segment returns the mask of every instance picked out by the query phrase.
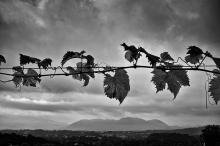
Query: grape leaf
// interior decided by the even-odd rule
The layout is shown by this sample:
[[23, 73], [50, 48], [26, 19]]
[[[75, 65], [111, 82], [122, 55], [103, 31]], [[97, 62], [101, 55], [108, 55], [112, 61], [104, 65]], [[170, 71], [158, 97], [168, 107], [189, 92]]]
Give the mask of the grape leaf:
[[213, 73], [214, 75], [218, 77], [219, 75], [220, 77], [220, 70], [216, 69], [215, 69], [212, 71], [217, 73]]
[[143, 53], [146, 54], [146, 58], [148, 58], [148, 62], [153, 66], [156, 66], [156, 63], [160, 62], [160, 57], [153, 55], [147, 52], [143, 47], [139, 47], [138, 50]]
[[18, 87], [21, 85], [23, 78], [23, 74], [24, 76], [23, 70], [21, 66], [15, 66], [11, 69], [15, 71], [14, 75], [13, 73], [14, 76], [12, 80], [17, 88]]
[[19, 87], [22, 82], [22, 78], [23, 72], [17, 72], [19, 71], [16, 72], [13, 74], [14, 76], [12, 80], [16, 87]]
[[43, 69], [47, 69], [50, 65], [51, 67], [52, 60], [53, 59], [47, 58], [39, 62], [38, 63], [38, 67], [41, 68], [42, 66]]
[[[170, 70], [168, 73], [168, 78], [167, 76], [166, 81], [168, 86], [168, 90], [172, 91], [170, 92], [174, 94], [174, 99], [175, 99], [182, 85], [183, 86], [190, 86], [189, 82], [189, 78], [187, 74], [187, 71], [183, 70]], [[181, 68], [183, 67], [179, 65], [177, 65], [173, 67], [178, 68], [182, 69]]]
[[195, 64], [199, 63], [199, 62], [203, 57], [201, 55], [195, 56], [194, 57], [190, 55], [189, 55], [185, 57], [185, 61], [188, 63], [189, 61], [191, 64]]
[[219, 75], [220, 71], [220, 70], [216, 69], [214, 69], [213, 72], [214, 76], [211, 80], [209, 84], [210, 86], [209, 85], [209, 89], [208, 91], [210, 92], [210, 96], [214, 99], [215, 103], [217, 104], [220, 99], [220, 73]]
[[68, 51], [63, 57], [62, 61], [61, 62], [62, 67], [67, 61], [73, 58], [82, 58], [82, 55], [86, 52], [84, 50], [80, 52], [78, 52]]
[[115, 75], [113, 77], [107, 73], [104, 80], [104, 91], [106, 96], [110, 98], [114, 98], [118, 100], [119, 100], [120, 104], [121, 104], [127, 95], [130, 89], [129, 81], [129, 77], [126, 71], [122, 69], [120, 69], [115, 71]]
[[139, 49], [138, 49], [134, 46], [133, 45], [129, 46], [125, 43], [121, 44], [121, 46], [123, 46], [126, 52], [125, 55], [125, 59], [126, 59], [130, 62], [134, 61], [135, 59], [136, 61], [140, 58], [141, 54], [139, 53]]
[[210, 52], [206, 51], [204, 54], [208, 57], [213, 58], [212, 54]]
[[81, 81], [82, 79], [78, 73], [80, 73], [72, 67], [68, 66], [67, 69], [68, 70], [71, 75], [72, 73], [72, 76], [73, 78], [78, 80]]
[[220, 75], [218, 74], [214, 74], [215, 76], [216, 77], [212, 78], [209, 84], [210, 86], [209, 85], [209, 90], [208, 91], [210, 92], [210, 96], [214, 99], [215, 103], [218, 104], [218, 102], [220, 99]]
[[200, 63], [199, 62], [202, 58], [203, 60], [203, 55], [202, 57], [203, 51], [201, 49], [195, 46], [191, 46], [187, 48], [188, 50], [187, 54], [190, 54], [186, 56], [185, 59], [186, 62], [190, 62], [192, 64]]
[[80, 81], [84, 80], [84, 82], [83, 86], [87, 86], [89, 82], [90, 78], [90, 77], [95, 78], [94, 69], [93, 71], [92, 67], [88, 66], [87, 63], [78, 62], [76, 65], [77, 67], [75, 70], [74, 68], [69, 66], [68, 68], [67, 66], [67, 69], [74, 79], [76, 79]]
[[220, 69], [220, 58], [218, 58], [212, 57], [213, 60], [218, 68]]
[[[184, 86], [190, 86], [189, 82], [189, 78], [187, 74], [187, 71], [185, 70], [170, 70], [169, 73], [171, 73], [180, 84]], [[178, 65], [174, 66], [174, 67], [182, 69], [182, 66]]]
[[165, 90], [166, 82], [167, 73], [159, 69], [155, 69], [150, 73], [153, 73], [154, 74], [151, 81], [156, 85], [156, 89], [157, 89], [156, 93], [163, 90], [164, 88]]
[[87, 86], [89, 83], [90, 78], [89, 77], [87, 73], [81, 73], [82, 71], [77, 70], [79, 69], [74, 69], [74, 68], [69, 66], [68, 68], [67, 66], [67, 69], [74, 79], [76, 79], [80, 81], [84, 80], [83, 86]]
[[31, 69], [28, 69], [28, 70], [24, 77], [23, 78], [23, 85], [25, 86], [29, 86], [36, 87], [37, 81], [39, 84], [41, 80], [38, 76], [38, 74], [35, 70]]
[[191, 55], [189, 56], [196, 56], [204, 54], [203, 53], [203, 52], [199, 47], [195, 46], [190, 46], [187, 48], [188, 52], [186, 53]]
[[21, 66], [16, 66], [12, 67], [12, 70], [23, 73], [23, 70]]
[[[156, 85], [156, 89], [157, 89], [156, 93], [165, 89], [166, 84], [168, 87], [167, 89], [171, 91], [174, 95], [174, 99], [175, 99], [182, 85], [183, 86], [189, 86], [189, 79], [187, 73], [187, 71], [183, 70], [171, 70], [168, 72], [163, 71], [159, 69], [155, 69], [150, 73], [153, 73], [153, 76], [151, 81]], [[181, 68], [183, 67], [179, 65], [173, 66], [177, 68]]]
[[83, 86], [87, 86], [89, 83], [90, 78], [89, 78], [88, 74], [82, 73], [84, 74], [80, 74], [80, 77], [83, 81], [84, 79], [84, 83]]
[[125, 50], [125, 51], [129, 51], [128, 50], [132, 52], [133, 53], [137, 53], [138, 51], [136, 47], [132, 45], [130, 46], [129, 47], [126, 43], [122, 43], [121, 46], [123, 46]]
[[75, 71], [79, 72], [83, 72], [79, 74], [80, 78], [85, 81], [84, 82], [83, 86], [87, 86], [89, 82], [90, 79], [89, 76], [93, 78], [95, 77], [94, 72], [92, 68], [87, 68], [86, 66], [87, 64], [86, 63], [78, 62], [77, 65], [77, 70]]
[[88, 66], [87, 63], [78, 62], [76, 65], [77, 67], [77, 71], [80, 72], [87, 72], [82, 74], [88, 74], [90, 77], [95, 78], [94, 69], [93, 71], [92, 67]]
[[132, 56], [132, 52], [129, 50], [127, 50], [125, 54], [125, 59], [126, 59], [130, 62], [134, 61], [134, 58]]
[[156, 66], [156, 63], [160, 62], [160, 57], [153, 55], [149, 53], [147, 53], [146, 56], [148, 59], [148, 60], [152, 66]]
[[103, 69], [103, 71], [111, 72], [115, 72], [113, 70], [113, 67], [112, 66], [106, 65]]
[[172, 73], [168, 72], [168, 77], [167, 75], [166, 81], [168, 86], [168, 90], [170, 90], [170, 92], [174, 94], [174, 100], [176, 98], [177, 94], [178, 94], [181, 87], [181, 85], [175, 78]]
[[174, 61], [174, 60], [170, 55], [168, 52], [164, 52], [160, 54], [161, 61]]
[[90, 55], [86, 55], [88, 56], [83, 57], [87, 59], [87, 64], [85, 65], [90, 66], [94, 66], [94, 57]]
[[5, 63], [6, 63], [6, 61], [4, 57], [5, 56], [0, 55], [0, 66], [2, 62]]
[[37, 58], [31, 57], [26, 55], [20, 54], [20, 64], [21, 66], [31, 63], [39, 63], [41, 60]]

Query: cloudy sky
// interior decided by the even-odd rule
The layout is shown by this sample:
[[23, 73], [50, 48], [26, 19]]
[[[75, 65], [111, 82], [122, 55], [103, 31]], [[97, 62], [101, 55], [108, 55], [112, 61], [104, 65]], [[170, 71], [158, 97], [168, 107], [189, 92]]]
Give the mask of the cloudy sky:
[[[95, 62], [101, 65], [112, 65], [121, 66], [130, 65], [124, 58], [123, 48], [119, 45], [123, 42], [133, 45], [144, 47], [148, 52], [158, 55], [164, 51], [168, 51], [175, 58], [180, 57], [184, 57], [187, 47], [191, 45], [197, 45], [205, 51], [207, 50], [213, 53], [216, 57], [220, 56], [220, 8], [220, 0], [121, 0], [0, 0], [0, 54], [4, 55], [8, 64], [4, 64], [0, 67], [10, 67], [19, 65], [19, 53], [24, 54], [42, 59], [48, 57], [53, 59], [52, 66], [59, 66], [63, 56], [68, 50], [73, 51], [79, 51], [83, 50], [95, 57]], [[4, 84], [0, 82], [0, 128], [58, 128], [81, 119], [91, 119], [95, 118], [108, 119], [117, 119], [128, 116], [142, 118], [146, 120], [155, 119], [159, 119], [171, 125], [192, 126], [211, 124], [220, 124], [220, 107], [215, 105], [209, 104], [207, 110], [205, 107], [206, 99], [205, 85], [207, 77], [205, 73], [195, 72], [189, 72], [190, 81], [191, 87], [182, 87], [176, 100], [172, 100], [173, 96], [170, 92], [166, 91], [156, 94], [156, 90], [151, 82], [151, 70], [138, 69], [134, 70], [130, 69], [128, 72], [130, 79], [131, 90], [124, 101], [120, 106], [118, 101], [110, 99], [104, 95], [103, 86], [103, 75], [96, 75], [96, 80], [91, 80], [87, 87], [83, 87], [81, 82], [71, 79], [71, 77], [45, 77], [41, 83], [37, 88], [24, 88], [18, 89], [11, 83]], [[146, 60], [140, 60], [141, 65], [149, 65]], [[0, 79], [4, 80], [11, 79], [6, 76], [1, 75]], [[209, 59], [206, 64], [214, 64]]]

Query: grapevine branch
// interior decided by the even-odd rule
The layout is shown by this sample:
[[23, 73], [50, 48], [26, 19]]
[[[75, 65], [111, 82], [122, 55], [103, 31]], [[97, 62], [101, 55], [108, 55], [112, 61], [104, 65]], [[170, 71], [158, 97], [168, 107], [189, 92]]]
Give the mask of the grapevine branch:
[[[175, 99], [179, 91], [182, 86], [190, 86], [189, 78], [186, 71], [196, 71], [205, 72], [208, 77], [208, 86], [205, 86], [206, 93], [206, 97], [212, 97], [216, 104], [217, 104], [220, 99], [219, 91], [220, 89], [220, 58], [213, 57], [210, 52], [203, 52], [200, 48], [195, 46], [191, 46], [187, 48], [187, 52], [185, 58], [178, 57], [176, 61], [172, 58], [168, 52], [164, 52], [157, 56], [152, 54], [148, 52], [142, 47], [137, 48], [134, 46], [129, 46], [125, 43], [121, 44], [121, 46], [124, 47], [125, 53], [125, 59], [134, 65], [127, 66], [102, 66], [94, 63], [94, 58], [90, 55], [85, 55], [86, 52], [84, 50], [80, 52], [68, 51], [63, 57], [61, 62], [61, 66], [51, 67], [52, 59], [46, 58], [42, 60], [37, 58], [28, 56], [26, 55], [20, 54], [20, 66], [8, 67], [1, 67], [0, 75], [5, 76], [11, 76], [13, 79], [5, 81], [0, 80], [0, 82], [6, 83], [12, 81], [18, 87], [25, 86], [29, 86], [36, 87], [36, 84], [41, 82], [41, 77], [48, 77], [52, 78], [55, 76], [71, 76], [77, 80], [84, 81], [84, 86], [88, 86], [90, 78], [95, 78], [95, 74], [104, 74], [104, 91], [106, 95], [110, 98], [116, 98], [121, 104], [125, 98], [130, 90], [129, 77], [126, 70], [131, 69], [138, 69], [143, 68], [148, 69], [152, 69], [153, 76], [151, 81], [155, 84], [157, 90], [156, 92], [162, 91], [166, 88], [173, 94]], [[65, 67], [66, 62], [72, 59], [80, 59], [80, 62], [76, 63], [76, 66], [71, 66]], [[145, 56], [149, 63], [149, 65], [138, 65], [138, 59]], [[205, 65], [205, 61], [207, 57], [212, 59], [216, 65]], [[37, 64], [38, 67], [25, 67], [25, 65], [30, 63]], [[0, 54], [0, 63], [6, 63], [5, 58]], [[42, 70], [49, 71], [53, 71], [53, 73], [42, 73]], [[5, 72], [3, 70], [13, 70], [13, 73]], [[108, 74], [113, 71], [114, 75]], [[212, 78], [209, 73], [213, 74]], [[39, 69], [39, 73], [35, 71]], [[56, 71], [60, 70], [61, 73]], [[208, 66], [211, 69], [207, 69]], [[210, 95], [207, 93], [210, 92]], [[214, 70], [210, 70], [214, 68]]]
[[[169, 68], [165, 68], [164, 66], [158, 66], [154, 67], [150, 66], [136, 65], [132, 65], [134, 66], [127, 66], [115, 67], [111, 67], [112, 69], [105, 70], [101, 71], [102, 70], [94, 71], [86, 71], [88, 72], [83, 71], [72, 74], [70, 73], [62, 73], [46, 74], [42, 74], [40, 75], [41, 77], [54, 76], [67, 76], [80, 74], [84, 73], [88, 74], [89, 73], [104, 73], [118, 70], [123, 69], [128, 69], [145, 68], [153, 69], [170, 70], [180, 70], [195, 71], [210, 72], [208, 73], [219, 74], [220, 76], [220, 72], [206, 69], [194, 67], [194, 68], [189, 67], [185, 66], [184, 68], [178, 68], [175, 66], [169, 66]], [[0, 72], [1, 75], [11, 76], [24, 77], [35, 77], [39, 75], [18, 75], [8, 73]], [[61, 68], [62, 67], [57, 67], [59, 68], [53, 67], [52, 67], [47, 69], [50, 70], [48, 69], [54, 70], [54, 68], [56, 68], [55, 70], [56, 70], [60, 68], [62, 70], [67, 68], [65, 67]], [[0, 68], [0, 70], [11, 70], [14, 68]], [[93, 68], [99, 68], [103, 69], [106, 67], [90, 67]], [[40, 69], [38, 68], [22, 68], [25, 69]], [[210, 67], [213, 67], [215, 65], [210, 65]], [[80, 67], [83, 68], [87, 68], [85, 67]]]

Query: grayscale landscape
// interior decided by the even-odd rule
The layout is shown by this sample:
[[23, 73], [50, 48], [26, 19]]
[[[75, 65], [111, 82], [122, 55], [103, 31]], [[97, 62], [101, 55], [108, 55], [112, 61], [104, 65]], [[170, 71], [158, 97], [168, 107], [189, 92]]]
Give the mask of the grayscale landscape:
[[220, 97], [220, 0], [214, 0], [0, 0], [0, 146], [74, 146], [204, 146], [220, 146], [220, 109], [219, 105]]

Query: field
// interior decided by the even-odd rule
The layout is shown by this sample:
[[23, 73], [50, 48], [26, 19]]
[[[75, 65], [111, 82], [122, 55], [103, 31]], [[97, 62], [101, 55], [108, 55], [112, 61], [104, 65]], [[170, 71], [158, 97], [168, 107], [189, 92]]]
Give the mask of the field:
[[177, 130], [163, 131], [107, 131], [103, 132], [85, 131], [69, 131], [67, 130], [61, 131], [31, 130], [2, 130], [0, 133], [0, 146], [13, 145], [19, 145], [25, 146], [23, 145], [40, 146], [38, 145], [47, 146], [56, 146], [60, 145], [67, 146], [92, 146], [90, 145], [97, 146], [133, 146], [173, 146], [200, 146], [200, 135], [203, 128], [202, 127], [198, 128], [193, 128]]

